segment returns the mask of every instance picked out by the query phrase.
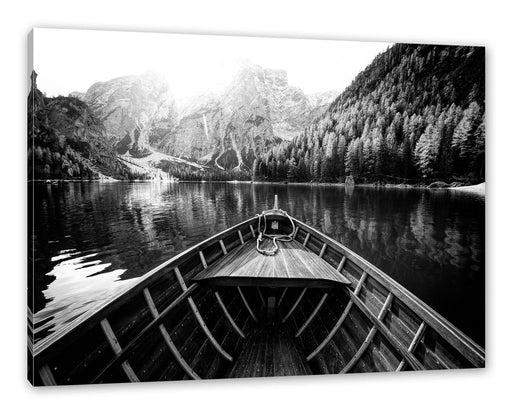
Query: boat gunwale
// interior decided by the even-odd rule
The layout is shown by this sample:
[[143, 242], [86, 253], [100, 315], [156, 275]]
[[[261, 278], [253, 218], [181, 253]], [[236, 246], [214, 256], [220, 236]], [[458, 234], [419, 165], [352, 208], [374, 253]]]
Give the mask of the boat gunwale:
[[[441, 315], [407, 289], [401, 285], [383, 271], [339, 242], [310, 226], [297, 219], [292, 217], [296, 224], [307, 232], [314, 235], [319, 239], [334, 249], [339, 251], [351, 261], [382, 285], [392, 293], [408, 307], [413, 312], [426, 322], [429, 327], [435, 331], [477, 367], [481, 367], [485, 366], [485, 350]], [[462, 347], [469, 352], [460, 352]], [[476, 358], [470, 356], [475, 354]]]
[[58, 344], [63, 344], [71, 342], [77, 339], [84, 334], [88, 330], [83, 328], [90, 328], [96, 323], [123, 305], [129, 300], [141, 292], [153, 282], [162, 276], [161, 272], [171, 267], [175, 267], [187, 260], [191, 255], [198, 252], [203, 249], [212, 245], [232, 232], [236, 231], [245, 226], [249, 226], [257, 221], [257, 216], [255, 216], [215, 234], [165, 261], [159, 265], [140, 276], [135, 284], [124, 289], [119, 292], [110, 299], [87, 311], [75, 320], [71, 325], [65, 326], [47, 338], [43, 339], [38, 343], [32, 343], [30, 348], [33, 358], [38, 360], [38, 365], [45, 362], [41, 360], [47, 360], [51, 353], [53, 348]]

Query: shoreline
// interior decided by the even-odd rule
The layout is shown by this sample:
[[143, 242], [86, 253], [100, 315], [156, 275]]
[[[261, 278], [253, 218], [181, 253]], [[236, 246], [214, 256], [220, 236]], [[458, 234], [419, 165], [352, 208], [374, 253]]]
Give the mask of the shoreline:
[[480, 195], [484, 197], [486, 193], [486, 189], [485, 182], [475, 185], [468, 186], [452, 187], [447, 188], [448, 190], [452, 190], [462, 192], [476, 194]]
[[[485, 196], [485, 182], [474, 185], [460, 186], [437, 188], [429, 188], [429, 184], [387, 184], [367, 183], [355, 184], [354, 187], [363, 188], [384, 188], [407, 189], [418, 189], [435, 191], [444, 190], [453, 190], [457, 191], [477, 194]], [[325, 186], [345, 187], [346, 183], [327, 183], [315, 182], [311, 183], [301, 182], [290, 182], [286, 183], [282, 182], [276, 182], [256, 181], [252, 182], [246, 181], [241, 181], [235, 182], [231, 181], [233, 183], [241, 183], [264, 184], [304, 186], [320, 187]], [[225, 181], [229, 183], [229, 181]]]
[[[282, 182], [260, 181], [232, 180], [213, 180], [195, 181], [191, 180], [169, 181], [147, 180], [119, 180], [113, 179], [107, 180], [103, 179], [91, 180], [82, 180], [76, 179], [74, 180], [60, 179], [47, 180], [43, 179], [36, 179], [34, 180], [28, 180], [28, 182], [52, 184], [77, 182], [102, 183], [149, 183], [168, 184], [191, 183], [203, 183], [201, 184], [216, 183], [243, 184], [269, 185], [287, 186], [285, 185], [318, 187], [345, 187], [346, 183], [310, 182]], [[406, 189], [419, 189], [435, 191], [444, 190], [452, 190], [456, 191], [477, 194], [485, 197], [485, 182], [474, 185], [453, 187], [433, 188], [428, 188], [428, 184], [385, 184], [369, 183], [355, 184], [354, 187], [365, 188], [383, 188]]]

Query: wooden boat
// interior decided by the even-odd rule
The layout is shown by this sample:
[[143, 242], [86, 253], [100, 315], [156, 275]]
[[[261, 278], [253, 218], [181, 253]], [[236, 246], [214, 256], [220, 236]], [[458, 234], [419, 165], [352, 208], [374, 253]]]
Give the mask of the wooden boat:
[[[29, 380], [36, 385], [48, 385], [273, 376], [485, 367], [485, 354], [483, 349], [428, 306], [387, 275], [341, 244], [291, 216], [276, 207], [215, 235], [161, 264], [140, 278], [137, 284], [98, 309], [76, 320], [63, 330], [33, 345], [33, 327], [29, 319]], [[259, 231], [266, 232], [267, 237], [259, 238]]]

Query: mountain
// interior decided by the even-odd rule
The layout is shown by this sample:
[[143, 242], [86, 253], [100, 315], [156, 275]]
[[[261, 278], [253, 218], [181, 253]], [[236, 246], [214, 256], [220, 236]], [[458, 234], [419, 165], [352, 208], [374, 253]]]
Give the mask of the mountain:
[[92, 108], [101, 114], [101, 118], [106, 128], [109, 140], [115, 147], [119, 154], [129, 153], [132, 157], [143, 157], [151, 154], [150, 136], [155, 129], [159, 128], [170, 129], [175, 125], [176, 111], [173, 100], [167, 82], [160, 76], [151, 72], [147, 72], [139, 76], [123, 76], [104, 82], [98, 82], [92, 85], [83, 96], [83, 100]]
[[92, 179], [105, 177], [112, 177], [118, 179], [125, 179], [134, 178], [133, 174], [123, 162], [119, 160], [114, 149], [109, 143], [106, 130], [101, 120], [87, 104], [75, 97], [63, 97], [47, 98], [37, 88], [37, 74], [32, 71], [31, 80], [31, 89], [28, 99], [28, 177], [35, 179]]
[[289, 85], [287, 72], [283, 70], [266, 69], [249, 61], [244, 61], [230, 84], [219, 94], [206, 94], [178, 102], [179, 121], [175, 129], [163, 137], [158, 148], [169, 154], [203, 162], [207, 165], [224, 169], [247, 170], [251, 166], [255, 156], [271, 148], [283, 140], [290, 140], [296, 135], [317, 116], [319, 112], [325, 109], [335, 96], [334, 91], [309, 97], [300, 89]]
[[272, 180], [325, 181], [344, 180], [345, 176], [352, 175], [359, 181], [384, 182], [433, 181], [437, 179], [476, 182], [483, 181], [485, 174], [485, 49], [481, 47], [397, 44], [376, 57], [334, 101], [325, 113], [316, 119], [291, 142], [286, 142], [258, 157], [253, 166], [253, 176]]
[[71, 97], [77, 98], [83, 101], [85, 100], [85, 92], [75, 91], [71, 92], [70, 92], [68, 96]]
[[[335, 98], [339, 95], [339, 92], [333, 91], [328, 91], [324, 92], [319, 92], [307, 95], [311, 109], [311, 111], [307, 117], [308, 121], [308, 125], [314, 120], [325, 113], [328, 108], [333, 102]], [[294, 138], [295, 136], [298, 134], [294, 134]]]
[[[139, 76], [125, 76], [92, 85], [83, 96], [84, 101], [101, 115], [110, 141], [115, 147], [118, 153], [129, 157], [144, 158], [156, 151], [167, 155], [221, 170], [249, 171], [255, 156], [271, 148], [283, 140], [290, 140], [295, 136], [328, 106], [336, 96], [336, 92], [326, 92], [309, 96], [298, 88], [289, 85], [286, 71], [281, 70], [265, 69], [248, 61], [243, 61], [233, 79], [222, 92], [205, 94], [175, 101], [165, 80], [151, 71]], [[73, 96], [82, 96], [78, 91]]]

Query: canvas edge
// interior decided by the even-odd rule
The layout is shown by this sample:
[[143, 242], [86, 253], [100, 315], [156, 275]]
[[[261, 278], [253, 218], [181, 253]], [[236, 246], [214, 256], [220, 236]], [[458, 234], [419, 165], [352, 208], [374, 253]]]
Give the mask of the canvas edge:
[[[33, 260], [30, 256], [33, 251], [33, 228], [28, 227], [28, 232], [27, 255], [27, 327], [27, 378], [31, 385], [35, 386], [34, 359], [31, 350], [34, 346], [33, 339], [34, 327], [31, 309], [34, 305], [30, 303], [29, 289], [31, 288], [34, 293], [34, 283]], [[28, 97], [30, 96], [31, 84], [31, 75], [34, 69], [34, 41], [35, 29], [32, 29], [27, 36], [27, 71], [26, 84], [27, 90], [26, 94], [27, 98], [27, 105], [26, 109], [27, 113], [27, 141], [29, 137], [29, 127], [28, 116], [31, 103], [29, 102]], [[26, 173], [27, 171], [27, 221], [33, 225], [33, 219], [31, 220], [33, 213], [33, 179], [29, 175], [29, 161], [27, 157]], [[28, 142], [29, 148], [33, 146], [33, 142]], [[29, 331], [33, 332], [31, 338]]]

